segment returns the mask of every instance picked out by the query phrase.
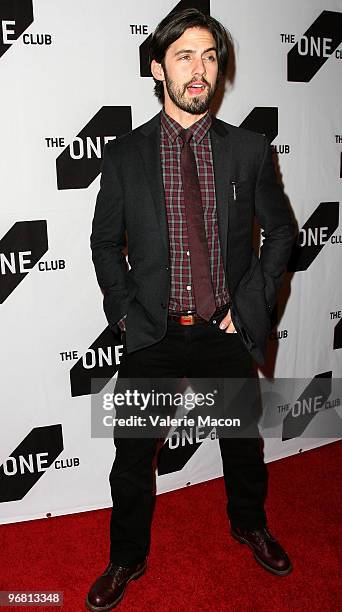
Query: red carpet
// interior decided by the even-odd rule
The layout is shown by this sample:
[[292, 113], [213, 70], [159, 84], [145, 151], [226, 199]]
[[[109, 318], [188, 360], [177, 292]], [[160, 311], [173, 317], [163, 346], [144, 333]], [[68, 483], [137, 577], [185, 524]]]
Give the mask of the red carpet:
[[[341, 473], [342, 443], [338, 442], [269, 464], [270, 492], [267, 507], [270, 529], [286, 548], [293, 561], [294, 571], [287, 577], [273, 576], [256, 564], [248, 548], [234, 541], [229, 534], [225, 513], [225, 498], [222, 478], [158, 497], [154, 519], [153, 538], [148, 570], [142, 578], [130, 584], [122, 602], [117, 609], [123, 612], [151, 611], [182, 612], [208, 611], [259, 612], [329, 612], [341, 609]], [[107, 565], [109, 509], [54, 518], [0, 526], [0, 559], [1, 567], [0, 590], [59, 590], [64, 592], [64, 612], [78, 612], [85, 609], [84, 599], [91, 582]], [[41, 612], [57, 609], [52, 607], [38, 607]], [[7, 610], [25, 610], [11, 607]]]

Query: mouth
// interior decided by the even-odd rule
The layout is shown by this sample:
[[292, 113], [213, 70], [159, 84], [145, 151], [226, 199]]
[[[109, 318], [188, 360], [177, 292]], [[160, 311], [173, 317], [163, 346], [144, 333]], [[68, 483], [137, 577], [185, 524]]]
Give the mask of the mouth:
[[189, 84], [186, 89], [190, 95], [199, 95], [203, 93], [207, 88], [207, 85], [203, 82], [195, 82], [190, 84]]

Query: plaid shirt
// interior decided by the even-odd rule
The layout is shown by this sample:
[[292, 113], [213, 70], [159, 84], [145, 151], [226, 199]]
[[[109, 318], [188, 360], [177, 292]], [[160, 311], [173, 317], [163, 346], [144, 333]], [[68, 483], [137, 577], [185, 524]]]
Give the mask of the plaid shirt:
[[[162, 110], [161, 115], [161, 137], [160, 150], [169, 235], [170, 255], [171, 285], [169, 311], [196, 311], [194, 295], [192, 288], [192, 279], [183, 189], [181, 180], [180, 157], [183, 142], [179, 136], [182, 127]], [[218, 232], [213, 162], [209, 130], [211, 125], [211, 117], [208, 113], [189, 128], [193, 134], [190, 144], [195, 156], [200, 186], [208, 248], [212, 283], [217, 308], [228, 302], [228, 296], [220, 247]]]

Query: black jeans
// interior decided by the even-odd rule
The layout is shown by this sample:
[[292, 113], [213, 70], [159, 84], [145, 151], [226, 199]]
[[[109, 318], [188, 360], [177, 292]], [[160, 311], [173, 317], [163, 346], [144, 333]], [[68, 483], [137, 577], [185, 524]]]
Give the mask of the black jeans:
[[[238, 334], [226, 333], [218, 328], [219, 319], [216, 325], [210, 323], [184, 327], [170, 319], [166, 336], [156, 344], [129, 354], [124, 353], [117, 378], [161, 377], [177, 379], [206, 378], [256, 378], [251, 357]], [[151, 525], [155, 494], [155, 472], [153, 465], [158, 439], [115, 437], [116, 455], [110, 476], [110, 481], [113, 504], [110, 528], [111, 547], [110, 552], [111, 560], [121, 565], [132, 565], [146, 557], [149, 550]], [[253, 437], [237, 438], [220, 438], [219, 442], [222, 460], [225, 486], [228, 499], [227, 514], [232, 525], [255, 529], [266, 525], [266, 516], [264, 506], [267, 490], [268, 474], [264, 461], [258, 429], [255, 422], [256, 433]]]

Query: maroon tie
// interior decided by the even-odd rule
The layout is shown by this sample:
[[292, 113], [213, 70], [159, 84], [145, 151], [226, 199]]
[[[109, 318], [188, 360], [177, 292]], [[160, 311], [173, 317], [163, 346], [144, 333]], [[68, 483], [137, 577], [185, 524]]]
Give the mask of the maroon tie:
[[193, 150], [191, 149], [190, 142], [192, 135], [191, 131], [182, 129], [180, 135], [183, 141], [183, 147], [181, 153], [181, 174], [183, 187], [187, 227], [190, 255], [192, 280], [197, 314], [206, 320], [209, 320], [216, 310], [216, 306], [211, 279], [207, 238], [206, 236], [204, 219], [200, 188], [195, 157]]

